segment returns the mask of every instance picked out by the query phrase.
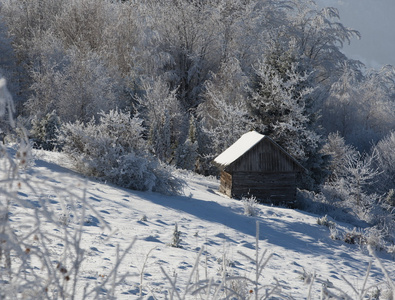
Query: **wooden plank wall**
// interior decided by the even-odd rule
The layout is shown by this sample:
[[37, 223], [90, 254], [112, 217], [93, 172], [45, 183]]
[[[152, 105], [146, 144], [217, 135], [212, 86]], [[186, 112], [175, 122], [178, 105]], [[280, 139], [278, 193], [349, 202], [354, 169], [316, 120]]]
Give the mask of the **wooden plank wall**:
[[224, 171], [221, 172], [220, 180], [220, 184], [219, 191], [224, 194], [230, 196], [228, 197], [232, 197], [232, 175]]
[[277, 146], [267, 139], [264, 139], [250, 150], [242, 157], [231, 166], [227, 171], [231, 173], [234, 171], [265, 172], [295, 172], [297, 167], [295, 166], [295, 162], [287, 155]]
[[272, 202], [275, 204], [291, 202], [295, 201], [296, 189], [296, 178], [295, 173], [290, 172], [278, 173], [260, 173], [256, 172], [252, 173], [248, 172], [236, 172], [232, 174], [233, 178], [232, 191], [232, 197], [238, 198], [247, 197], [254, 195], [255, 197], [263, 202]]
[[238, 198], [254, 196], [262, 202], [277, 204], [287, 204], [294, 203], [296, 194], [296, 175], [300, 170], [300, 166], [277, 145], [268, 139], [263, 139], [234, 163], [227, 167], [221, 172], [220, 185], [220, 192], [234, 198]]

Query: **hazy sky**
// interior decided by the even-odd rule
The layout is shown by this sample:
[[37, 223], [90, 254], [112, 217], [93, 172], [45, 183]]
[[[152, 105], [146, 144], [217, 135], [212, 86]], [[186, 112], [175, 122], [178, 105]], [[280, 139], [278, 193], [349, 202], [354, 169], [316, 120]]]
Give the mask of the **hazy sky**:
[[346, 27], [350, 27], [357, 30], [361, 33], [361, 40], [353, 39], [350, 46], [345, 45], [343, 49], [347, 56], [355, 59], [359, 59], [369, 67], [378, 68], [386, 64], [391, 64], [395, 67], [395, 0], [316, 0], [317, 4], [322, 5], [335, 7], [339, 9], [341, 21]]

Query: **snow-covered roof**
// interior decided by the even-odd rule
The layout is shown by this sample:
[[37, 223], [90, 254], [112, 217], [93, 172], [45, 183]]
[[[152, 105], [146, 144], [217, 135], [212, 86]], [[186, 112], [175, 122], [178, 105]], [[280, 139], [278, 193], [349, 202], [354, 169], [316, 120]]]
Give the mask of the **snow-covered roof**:
[[251, 131], [244, 134], [233, 144], [217, 157], [214, 159], [214, 163], [223, 166], [228, 166], [231, 164], [247, 152], [264, 138], [265, 136], [255, 131]]

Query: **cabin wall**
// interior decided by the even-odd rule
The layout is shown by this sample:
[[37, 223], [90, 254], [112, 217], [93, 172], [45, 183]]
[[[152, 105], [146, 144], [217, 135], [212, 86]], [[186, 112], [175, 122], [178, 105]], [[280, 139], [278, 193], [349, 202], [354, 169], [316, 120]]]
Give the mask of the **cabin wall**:
[[222, 171], [220, 177], [220, 184], [219, 191], [224, 194], [230, 197], [232, 197], [232, 175], [224, 171]]
[[241, 199], [241, 198], [254, 196], [261, 202], [276, 204], [277, 205], [281, 204], [294, 205], [296, 198], [296, 174], [302, 170], [302, 167], [288, 154], [280, 147], [269, 139], [263, 139], [232, 163], [224, 168], [221, 173], [220, 184], [220, 191], [230, 197]]
[[231, 196], [235, 198], [249, 197], [253, 195], [260, 201], [275, 204], [292, 203], [295, 201], [296, 191], [296, 174], [292, 172], [262, 173], [264, 172], [234, 172], [232, 175], [232, 179]]
[[283, 150], [269, 140], [265, 139], [256, 145], [245, 154], [238, 160], [233, 164], [226, 169], [230, 173], [242, 171], [249, 172], [295, 172], [296, 167], [295, 163], [291, 157], [286, 154]]

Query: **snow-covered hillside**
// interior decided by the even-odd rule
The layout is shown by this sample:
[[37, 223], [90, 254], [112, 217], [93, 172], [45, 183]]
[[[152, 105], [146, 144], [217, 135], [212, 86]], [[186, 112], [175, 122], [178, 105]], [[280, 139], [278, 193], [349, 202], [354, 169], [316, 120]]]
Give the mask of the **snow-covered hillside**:
[[[218, 180], [180, 171], [179, 175], [187, 184], [184, 191], [185, 196], [166, 196], [154, 193], [132, 191], [82, 177], [67, 168], [67, 159], [59, 153], [37, 151], [34, 166], [23, 174], [10, 188], [16, 191], [18, 197], [12, 199], [9, 205], [10, 224], [18, 237], [24, 236], [22, 253], [11, 253], [11, 260], [15, 267], [21, 259], [31, 260], [32, 269], [22, 276], [37, 275], [44, 279], [52, 265], [67, 279], [64, 283], [65, 291], [73, 291], [72, 283], [76, 283], [77, 299], [82, 297], [86, 285], [90, 288], [101, 286], [96, 292], [101, 298], [126, 299], [137, 299], [141, 291], [143, 299], [160, 299], [171, 298], [173, 288], [170, 281], [174, 282], [180, 294], [173, 294], [175, 299], [182, 298], [188, 283], [213, 278], [217, 283], [222, 277], [224, 268], [228, 281], [238, 275], [254, 280], [255, 266], [246, 256], [255, 258], [256, 236], [256, 222], [259, 222], [259, 256], [267, 250], [265, 257], [272, 255], [262, 273], [260, 283], [274, 286], [277, 282], [281, 287], [283, 298], [306, 299], [309, 294], [311, 276], [316, 275], [311, 291], [312, 299], [320, 299], [324, 281], [329, 291], [336, 292], [336, 287], [346, 291], [351, 299], [359, 299], [346, 280], [358, 291], [362, 289], [370, 261], [373, 261], [367, 286], [387, 281], [377, 261], [371, 256], [366, 248], [331, 239], [329, 228], [316, 224], [319, 216], [292, 209], [259, 205], [257, 215], [253, 217], [244, 215], [243, 203], [218, 194]], [[43, 299], [38, 289], [33, 293], [16, 285], [30, 280], [5, 279], [4, 264], [0, 256], [2, 283], [12, 283], [18, 297]], [[251, 299], [255, 299], [254, 286], [246, 279], [237, 279], [231, 284], [241, 292], [245, 290]], [[395, 262], [389, 255], [379, 251], [378, 255], [393, 281], [395, 278]], [[180, 234], [179, 247], [171, 247], [176, 223]], [[34, 251], [50, 255], [48, 264], [33, 257]], [[49, 216], [39, 222], [33, 213], [37, 209]], [[346, 224], [336, 224], [339, 231], [353, 230]], [[380, 285], [381, 296], [389, 295], [387, 285]], [[1, 178], [6, 177], [6, 164], [2, 161]], [[48, 296], [58, 294], [49, 287], [45, 292]], [[131, 245], [119, 266], [114, 265]], [[66, 244], [74, 237], [81, 245]], [[50, 218], [61, 221], [62, 226], [49, 222]], [[10, 284], [3, 284], [0, 290], [6, 291]], [[206, 298], [223, 299], [223, 294]], [[75, 238], [80, 228], [82, 233], [81, 239]], [[98, 296], [93, 293], [85, 298], [93, 299]], [[186, 295], [185, 299], [195, 299], [195, 296]], [[79, 217], [84, 218], [84, 223], [80, 226]], [[38, 228], [45, 233], [38, 237]], [[71, 247], [83, 249], [70, 252]], [[3, 193], [1, 202], [9, 196]], [[116, 287], [111, 290], [104, 286]], [[67, 296], [59, 294], [59, 298]]]

